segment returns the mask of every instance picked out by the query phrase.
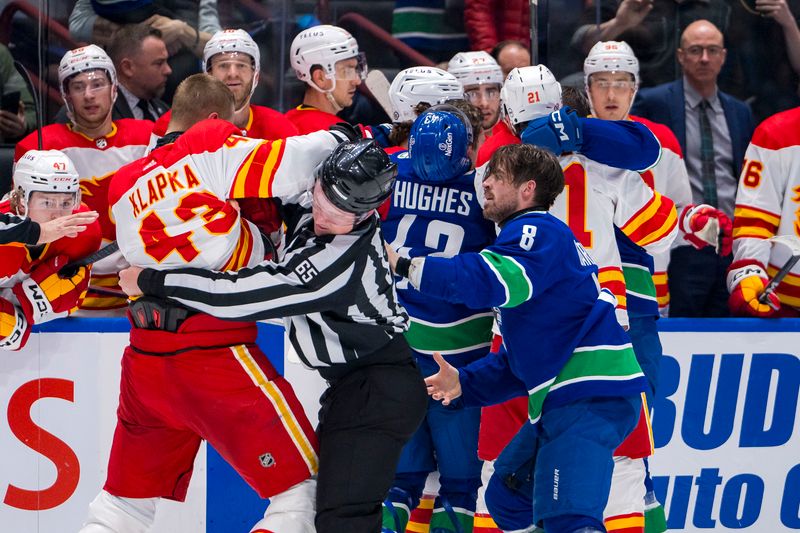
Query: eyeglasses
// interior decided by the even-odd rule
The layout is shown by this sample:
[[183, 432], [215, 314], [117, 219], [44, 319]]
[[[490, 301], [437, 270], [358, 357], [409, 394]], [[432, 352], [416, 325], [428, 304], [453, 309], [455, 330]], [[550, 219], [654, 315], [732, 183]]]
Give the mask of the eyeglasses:
[[705, 50], [709, 57], [718, 57], [722, 55], [725, 49], [722, 47], [713, 45], [705, 47], [697, 45], [688, 47], [685, 51], [689, 56], [696, 57], [700, 58]]
[[69, 94], [78, 95], [84, 94], [88, 90], [90, 95], [107, 88], [111, 86], [107, 79], [95, 79], [88, 82], [79, 82], [69, 83], [67, 87]]
[[464, 94], [466, 100], [473, 104], [481, 100], [494, 101], [498, 101], [500, 97], [500, 89], [494, 86], [486, 87], [488, 86], [479, 86], [479, 87], [465, 91]]
[[619, 90], [628, 90], [634, 88], [634, 82], [630, 80], [591, 80], [590, 83], [591, 87], [606, 91], [610, 89]]

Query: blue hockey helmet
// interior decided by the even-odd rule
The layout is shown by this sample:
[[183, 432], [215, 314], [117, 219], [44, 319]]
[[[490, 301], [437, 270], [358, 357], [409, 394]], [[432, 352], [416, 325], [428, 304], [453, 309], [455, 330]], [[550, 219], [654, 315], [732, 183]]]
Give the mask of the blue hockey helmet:
[[413, 123], [409, 135], [409, 156], [416, 175], [422, 180], [428, 182], [444, 182], [460, 176], [470, 170], [472, 163], [467, 153], [472, 141], [472, 129], [468, 119], [461, 111], [451, 106], [437, 106], [422, 113]]

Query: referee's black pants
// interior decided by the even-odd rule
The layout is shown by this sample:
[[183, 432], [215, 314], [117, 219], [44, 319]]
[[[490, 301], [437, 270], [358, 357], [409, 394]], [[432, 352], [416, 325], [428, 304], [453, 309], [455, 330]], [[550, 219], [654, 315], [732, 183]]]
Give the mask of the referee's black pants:
[[382, 364], [358, 368], [339, 380], [334, 381], [322, 397], [318, 429], [320, 450], [320, 458], [317, 488], [317, 501], [316, 528], [318, 533], [380, 533], [382, 518], [382, 504], [393, 481], [401, 450], [416, 430], [424, 417], [427, 404], [427, 395], [423, 379], [415, 364], [410, 359], [406, 362]]

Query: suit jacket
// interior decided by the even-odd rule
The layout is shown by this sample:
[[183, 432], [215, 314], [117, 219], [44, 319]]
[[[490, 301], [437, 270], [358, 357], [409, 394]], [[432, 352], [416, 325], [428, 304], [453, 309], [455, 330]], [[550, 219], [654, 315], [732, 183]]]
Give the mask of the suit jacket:
[[[112, 109], [112, 119], [114, 121], [125, 118], [135, 118], [135, 117], [126, 99], [120, 91]], [[153, 99], [149, 101], [156, 112], [156, 119], [165, 113], [170, 108], [166, 103], [159, 99]], [[66, 113], [66, 107], [63, 105], [56, 115], [53, 122], [61, 124], [66, 124], [69, 120]]]
[[[651, 120], [668, 126], [676, 136], [685, 155], [686, 152], [686, 126], [683, 76], [675, 81], [650, 88], [644, 88], [639, 91], [630, 114], [644, 117]], [[738, 177], [741, 171], [744, 155], [754, 130], [754, 122], [751, 111], [745, 103], [726, 93], [719, 90], [718, 94], [730, 133], [734, 168], [734, 176]]]

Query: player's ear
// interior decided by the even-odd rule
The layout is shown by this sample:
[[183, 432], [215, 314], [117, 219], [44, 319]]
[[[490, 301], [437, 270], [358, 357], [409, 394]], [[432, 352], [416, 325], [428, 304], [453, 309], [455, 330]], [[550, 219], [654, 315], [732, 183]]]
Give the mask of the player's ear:
[[205, 118], [210, 119], [216, 119], [220, 118], [219, 115], [220, 114], [216, 112], [212, 112]]

